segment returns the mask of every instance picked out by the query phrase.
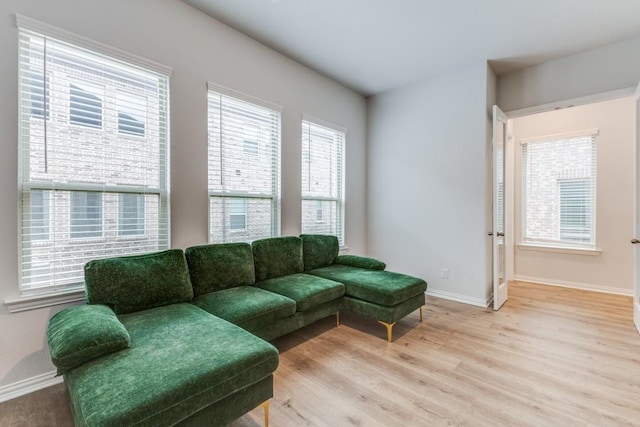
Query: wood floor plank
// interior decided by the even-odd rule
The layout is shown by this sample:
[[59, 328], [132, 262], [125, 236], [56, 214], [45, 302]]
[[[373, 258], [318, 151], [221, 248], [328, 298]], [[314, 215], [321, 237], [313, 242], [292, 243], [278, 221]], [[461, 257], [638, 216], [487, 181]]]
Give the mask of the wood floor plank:
[[[510, 298], [498, 312], [428, 296], [424, 322], [420, 323], [417, 311], [398, 322], [394, 328], [394, 343], [386, 343], [384, 328], [377, 323], [346, 313], [341, 314], [342, 326], [335, 328], [335, 318], [328, 318], [274, 341], [281, 353], [280, 365], [276, 373], [270, 414], [272, 426], [574, 426], [640, 426], [640, 338], [632, 323], [632, 302], [630, 297], [515, 282], [510, 285]], [[0, 404], [0, 425], [13, 427], [72, 426], [67, 393], [62, 384]], [[257, 408], [233, 423], [232, 427], [254, 427], [263, 425], [263, 411]]]

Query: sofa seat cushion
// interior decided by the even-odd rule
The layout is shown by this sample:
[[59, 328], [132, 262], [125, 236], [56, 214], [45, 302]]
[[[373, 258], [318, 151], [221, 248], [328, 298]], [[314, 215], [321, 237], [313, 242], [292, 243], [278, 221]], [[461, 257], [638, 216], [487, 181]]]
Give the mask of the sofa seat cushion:
[[272, 374], [278, 366], [278, 352], [273, 346], [239, 327], [212, 315], [189, 303], [181, 303], [118, 316], [130, 335], [130, 347], [83, 364], [64, 374], [69, 392], [76, 426], [122, 426], [126, 425], [147, 426], [160, 426], [173, 425], [213, 403]]
[[294, 315], [296, 311], [296, 302], [285, 296], [252, 286], [243, 286], [210, 293], [195, 298], [192, 303], [206, 311], [228, 321], [251, 331], [280, 319]]
[[296, 302], [297, 310], [301, 312], [308, 310], [326, 302], [334, 300], [343, 296], [345, 291], [343, 283], [341, 283], [302, 273], [266, 280], [255, 285], [261, 288], [288, 297]]
[[345, 295], [385, 306], [393, 306], [403, 302], [426, 291], [426, 282], [422, 279], [398, 273], [387, 271], [375, 271], [343, 265], [334, 264], [328, 267], [312, 270], [309, 274], [344, 283], [345, 287]]

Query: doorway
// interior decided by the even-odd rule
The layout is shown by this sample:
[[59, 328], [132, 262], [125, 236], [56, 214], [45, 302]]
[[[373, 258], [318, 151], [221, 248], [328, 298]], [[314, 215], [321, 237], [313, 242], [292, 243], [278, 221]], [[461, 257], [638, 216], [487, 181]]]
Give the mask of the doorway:
[[[505, 167], [505, 211], [510, 216], [513, 238], [506, 242], [505, 250], [512, 254], [513, 263], [507, 269], [509, 279], [626, 295], [633, 295], [634, 254], [628, 241], [634, 232], [635, 132], [635, 100], [630, 92], [621, 97], [619, 93], [608, 99], [582, 103], [562, 108], [555, 106], [540, 107], [537, 111], [507, 113], [509, 130], [512, 134], [512, 150], [506, 150]], [[589, 147], [589, 138], [593, 137], [593, 170], [588, 172], [586, 158], [561, 165], [543, 182], [531, 170], [537, 162], [544, 161], [544, 155], [561, 149], [562, 142], [580, 137], [584, 140], [563, 146], [570, 154], [568, 160], [574, 160]], [[547, 192], [544, 198], [534, 192], [534, 178], [539, 187], [546, 187]], [[587, 190], [584, 178], [591, 178], [591, 172], [594, 180], [593, 193]], [[557, 156], [546, 161], [561, 163], [561, 156]], [[537, 198], [540, 209], [533, 209]], [[547, 148], [534, 144], [547, 143]]]

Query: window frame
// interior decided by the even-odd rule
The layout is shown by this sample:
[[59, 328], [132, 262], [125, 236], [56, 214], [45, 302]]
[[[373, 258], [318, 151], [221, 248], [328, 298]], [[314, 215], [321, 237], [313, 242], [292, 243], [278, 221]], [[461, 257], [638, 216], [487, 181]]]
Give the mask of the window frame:
[[309, 142], [309, 149], [305, 151], [304, 142], [304, 136], [305, 125], [309, 125], [309, 135], [311, 132], [311, 127], [316, 126], [332, 132], [336, 135], [341, 135], [340, 141], [340, 145], [336, 151], [340, 157], [338, 161], [340, 169], [336, 171], [337, 175], [335, 179], [337, 180], [336, 197], [305, 194], [305, 188], [301, 188], [301, 230], [302, 234], [311, 232], [305, 228], [304, 211], [303, 206], [306, 201], [323, 202], [323, 221], [317, 221], [317, 205], [314, 207], [315, 215], [313, 215], [314, 220], [314, 224], [328, 224], [333, 225], [331, 220], [327, 220], [327, 215], [325, 210], [324, 202], [331, 202], [336, 204], [336, 229], [340, 247], [345, 248], [345, 214], [346, 157], [347, 129], [340, 126], [305, 114], [302, 118], [301, 125], [301, 165], [302, 169], [301, 174], [301, 182], [304, 182], [304, 169], [305, 161], [311, 164], [311, 142]]
[[[554, 251], [585, 254], [598, 254], [596, 235], [596, 216], [597, 200], [596, 196], [597, 186], [597, 138], [599, 133], [599, 129], [589, 129], [572, 132], [529, 138], [520, 141], [521, 149], [520, 157], [521, 171], [521, 224], [519, 249], [524, 249]], [[556, 211], [557, 219], [555, 238], [547, 239], [532, 237], [527, 235], [527, 201], [529, 194], [527, 187], [527, 154], [527, 148], [528, 144], [547, 143], [556, 143], [575, 144], [577, 140], [585, 140], [590, 137], [591, 164], [587, 167], [591, 176], [556, 177], [553, 184], [557, 193], [555, 203], [557, 203]], [[590, 212], [590, 242], [583, 242], [565, 240], [561, 239], [561, 196], [560, 181], [579, 181], [584, 180], [589, 181], [591, 187], [590, 196], [591, 201]]]
[[[211, 103], [210, 96], [220, 96], [220, 102], [222, 106], [223, 98], [227, 98], [270, 111], [278, 116], [278, 124], [274, 129], [277, 133], [277, 140], [273, 144], [274, 152], [271, 161], [274, 177], [274, 187], [272, 193], [254, 193], [223, 189], [219, 191], [212, 190], [208, 183], [208, 234], [207, 239], [209, 243], [221, 243], [242, 241], [247, 242], [255, 240], [248, 236], [252, 232], [248, 221], [250, 217], [249, 213], [252, 200], [269, 200], [271, 204], [271, 235], [263, 237], [276, 237], [280, 235], [281, 227], [281, 180], [282, 114], [283, 108], [279, 105], [211, 82], [207, 82], [208, 109], [207, 114], [207, 119], [209, 134], [208, 143], [208, 161], [210, 156], [212, 131], [209, 126], [212, 120], [211, 113], [209, 109]], [[227, 221], [230, 221], [230, 213], [223, 217], [223, 235], [228, 236], [221, 241], [212, 240], [212, 211], [211, 204], [213, 200], [219, 200], [224, 204], [233, 199], [245, 199], [245, 229], [231, 230], [229, 222], [229, 228], [225, 230]], [[252, 158], [259, 158], [262, 152], [259, 141], [256, 141], [258, 145], [256, 152], [247, 152], [246, 142], [250, 139], [242, 138], [242, 152]], [[242, 171], [234, 167], [234, 175], [242, 176]], [[256, 128], [256, 137], [260, 135], [260, 129]], [[219, 135], [221, 148], [223, 144], [221, 135]], [[224, 173], [222, 165], [219, 173]], [[220, 161], [224, 163], [222, 156]], [[208, 181], [210, 171], [208, 169]], [[250, 127], [255, 126], [249, 123]]]
[[[54, 90], [51, 86], [56, 84], [47, 65], [50, 56], [39, 56], [46, 83], [44, 103], [31, 97], [29, 102], [24, 101], [30, 92], [26, 84], [29, 78], [27, 74], [38, 68], [19, 60], [19, 136], [18, 177], [19, 191], [18, 214], [25, 218], [29, 193], [33, 191], [49, 191], [51, 195], [50, 203], [56, 203], [59, 213], [68, 218], [57, 224], [50, 209], [49, 240], [31, 240], [28, 231], [24, 231], [23, 225], [19, 226], [18, 245], [19, 249], [19, 298], [5, 302], [10, 312], [21, 311], [79, 300], [84, 288], [83, 280], [61, 281], [53, 277], [47, 282], [34, 281], [26, 275], [40, 261], [31, 257], [31, 251], [42, 246], [51, 246], [54, 242], [50, 236], [64, 234], [68, 240], [103, 240], [106, 227], [104, 212], [106, 194], [133, 193], [157, 196], [157, 224], [154, 229], [154, 245], [159, 245], [158, 250], [170, 247], [169, 196], [169, 185], [168, 176], [170, 143], [169, 138], [169, 93], [171, 68], [22, 15], [16, 14], [16, 25], [18, 29], [19, 48], [31, 51], [44, 45], [45, 55], [47, 43], [55, 43], [64, 47], [64, 55], [71, 52], [70, 61], [76, 61], [85, 54], [124, 66], [122, 70], [126, 79], [130, 77], [129, 71], [134, 69], [138, 79], [157, 78], [157, 104], [156, 119], [161, 125], [154, 141], [158, 158], [155, 169], [159, 186], [83, 182], [65, 181], [33, 178], [29, 161], [30, 151], [23, 146], [31, 141], [30, 131], [22, 125], [32, 114], [33, 101], [46, 106], [46, 121], [51, 121], [55, 116], [59, 126], [64, 126], [65, 116], [67, 129], [80, 128], [98, 133], [106, 132], [105, 124], [109, 119], [105, 114], [106, 92], [101, 101], [101, 128], [71, 122], [71, 83], [102, 85], [75, 75], [59, 81], [68, 81], [67, 111], [58, 111], [64, 98], [64, 89], [59, 86]], [[71, 192], [97, 192], [102, 194], [101, 230], [103, 238], [96, 236], [71, 238]], [[66, 207], [63, 211], [64, 202], [57, 197], [58, 192], [69, 193]], [[111, 230], [109, 242], [117, 243], [117, 227], [114, 236]], [[54, 106], [53, 91], [58, 97], [58, 107]], [[117, 248], [124, 251], [121, 255], [127, 255], [126, 248]], [[75, 63], [71, 62], [64, 67], [72, 67]], [[49, 260], [52, 269], [57, 267]], [[37, 118], [42, 119], [43, 115], [37, 114]], [[47, 146], [45, 135], [45, 151]], [[116, 223], [118, 213], [116, 208]]]

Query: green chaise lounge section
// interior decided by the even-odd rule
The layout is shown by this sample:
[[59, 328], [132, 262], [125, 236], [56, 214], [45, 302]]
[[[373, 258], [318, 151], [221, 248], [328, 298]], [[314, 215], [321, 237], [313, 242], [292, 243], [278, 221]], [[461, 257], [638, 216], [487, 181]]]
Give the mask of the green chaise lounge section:
[[387, 328], [387, 338], [390, 343], [393, 338], [392, 331], [396, 322], [415, 310], [420, 309], [420, 320], [422, 321], [422, 309], [425, 303], [426, 282], [420, 278], [383, 270], [387, 267], [383, 262], [370, 258], [351, 255], [338, 255], [339, 249], [338, 239], [334, 236], [304, 234], [300, 236], [303, 243], [304, 259], [304, 268], [306, 273], [343, 283], [345, 287], [345, 293], [342, 308], [379, 322]]
[[273, 373], [278, 365], [278, 352], [273, 346], [233, 324], [210, 314], [190, 303], [193, 293], [184, 253], [177, 249], [150, 254], [92, 261], [84, 267], [88, 305], [68, 308], [53, 316], [49, 323], [48, 336], [52, 359], [63, 375], [69, 392], [75, 426], [127, 426], [224, 425], [266, 402], [273, 396]]

